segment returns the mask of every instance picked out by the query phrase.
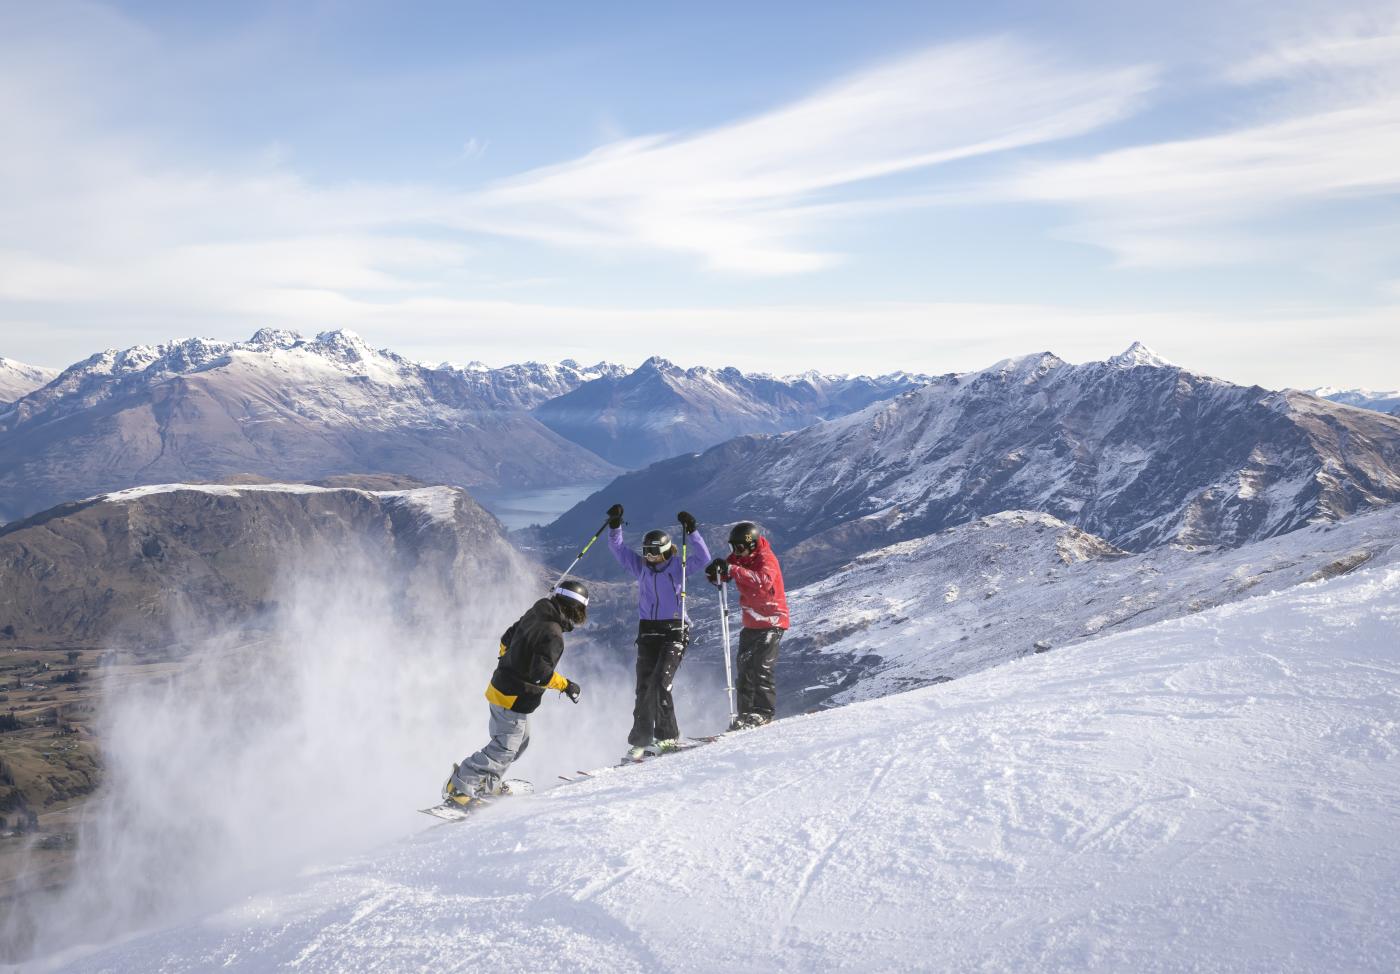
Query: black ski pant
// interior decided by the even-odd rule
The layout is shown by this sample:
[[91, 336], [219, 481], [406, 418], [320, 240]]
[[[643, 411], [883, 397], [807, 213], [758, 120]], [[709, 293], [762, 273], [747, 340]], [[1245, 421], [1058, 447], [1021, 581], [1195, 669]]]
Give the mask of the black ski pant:
[[685, 654], [686, 638], [680, 626], [642, 620], [637, 641], [636, 694], [633, 725], [628, 737], [629, 746], [645, 747], [655, 741], [680, 737], [671, 690], [673, 681]]
[[776, 700], [775, 669], [784, 630], [777, 628], [758, 629], [745, 627], [740, 632], [737, 668], [737, 708], [740, 719], [749, 718], [765, 722], [774, 719]]

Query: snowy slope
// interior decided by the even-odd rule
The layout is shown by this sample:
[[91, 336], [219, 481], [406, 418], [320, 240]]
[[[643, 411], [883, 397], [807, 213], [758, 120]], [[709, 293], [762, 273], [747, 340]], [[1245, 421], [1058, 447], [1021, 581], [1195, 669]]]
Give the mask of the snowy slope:
[[1006, 512], [868, 553], [826, 578], [789, 592], [794, 629], [782, 647], [789, 688], [803, 687], [794, 709], [876, 698], [913, 687], [956, 678], [1030, 654], [1053, 650], [1120, 629], [1132, 629], [1376, 564], [1400, 561], [1400, 505], [1340, 522], [1315, 526], [1234, 549], [1163, 548], [1131, 556], [1050, 516], [1031, 512]]
[[59, 374], [58, 370], [30, 365], [0, 356], [0, 404], [11, 402], [47, 384]]
[[[100, 353], [67, 369], [50, 384], [0, 413], [0, 519], [20, 517], [62, 501], [145, 483], [224, 479], [245, 472], [279, 480], [313, 480], [340, 474], [402, 474], [430, 483], [548, 487], [608, 477], [616, 468], [547, 429], [510, 401], [546, 394], [516, 375], [500, 375], [496, 385], [470, 370], [429, 369], [386, 350], [374, 350], [351, 331], [332, 331], [308, 340], [294, 333], [263, 329], [246, 342], [220, 342], [200, 339]], [[556, 371], [537, 380], [562, 383], [568, 377]]]
[[701, 749], [509, 802], [465, 824], [425, 828], [406, 810], [403, 828], [418, 834], [348, 862], [328, 866], [192, 922], [136, 938], [71, 964], [74, 971], [342, 971], [527, 969], [537, 971], [895, 970], [1392, 971], [1400, 966], [1400, 846], [1400, 568], [1389, 564], [1014, 662], [952, 683], [784, 722]]
[[669, 524], [680, 507], [706, 522], [760, 521], [783, 548], [836, 528], [846, 532], [839, 551], [848, 559], [864, 551], [1008, 509], [1048, 512], [1121, 548], [1140, 552], [1169, 542], [1234, 546], [1400, 500], [1400, 418], [1332, 404], [1305, 393], [1239, 386], [1169, 365], [1139, 344], [1107, 361], [1070, 364], [1047, 352], [1003, 361], [977, 373], [948, 376], [854, 414], [783, 435], [738, 437], [695, 456], [678, 457], [622, 477], [551, 524], [546, 539], [567, 548], [615, 500], [640, 524]]

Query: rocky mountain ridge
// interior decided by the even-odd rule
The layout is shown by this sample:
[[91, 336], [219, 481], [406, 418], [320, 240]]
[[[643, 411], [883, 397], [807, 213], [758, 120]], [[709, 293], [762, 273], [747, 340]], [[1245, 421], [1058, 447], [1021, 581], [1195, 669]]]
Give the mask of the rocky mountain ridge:
[[620, 478], [548, 526], [544, 540], [565, 546], [590, 531], [609, 503], [620, 502], [638, 527], [671, 523], [676, 509], [685, 508], [707, 523], [760, 520], [782, 547], [825, 538], [825, 564], [836, 565], [861, 552], [1006, 509], [1046, 512], [1127, 550], [1144, 551], [1165, 544], [1236, 546], [1400, 500], [1400, 419], [1340, 406], [1304, 393], [1241, 386], [1151, 361], [1139, 346], [1109, 361], [1072, 365], [1047, 352], [1006, 360], [977, 373], [947, 376], [851, 415], [782, 435], [738, 437], [698, 455], [678, 457]]
[[494, 368], [474, 360], [463, 367], [446, 361], [436, 368], [456, 374], [484, 400], [498, 406], [527, 410], [572, 391], [587, 382], [599, 379], [620, 378], [632, 371], [624, 366], [603, 362], [590, 366], [581, 366], [573, 359], [565, 359], [556, 364], [531, 361]]

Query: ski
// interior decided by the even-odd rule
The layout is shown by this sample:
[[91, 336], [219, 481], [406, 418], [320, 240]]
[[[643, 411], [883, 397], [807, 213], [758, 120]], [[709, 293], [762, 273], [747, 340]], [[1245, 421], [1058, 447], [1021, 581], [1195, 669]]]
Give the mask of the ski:
[[618, 766], [623, 767], [631, 765], [644, 763], [655, 758], [690, 750], [718, 740], [724, 735], [709, 735], [699, 737], [685, 738], [676, 745], [654, 753], [647, 754], [635, 759], [625, 756], [619, 761]]

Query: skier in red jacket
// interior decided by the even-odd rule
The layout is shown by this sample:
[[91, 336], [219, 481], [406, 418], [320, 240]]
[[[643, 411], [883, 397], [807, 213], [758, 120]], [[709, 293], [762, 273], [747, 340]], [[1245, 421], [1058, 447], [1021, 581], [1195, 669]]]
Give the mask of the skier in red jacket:
[[737, 688], [737, 716], [730, 730], [758, 726], [774, 719], [776, 699], [775, 668], [781, 639], [790, 622], [780, 565], [768, 542], [753, 522], [740, 522], [730, 531], [729, 542], [732, 552], [728, 559], [716, 559], [707, 566], [706, 573], [712, 583], [718, 585], [731, 580], [737, 584], [743, 624], [739, 642]]

